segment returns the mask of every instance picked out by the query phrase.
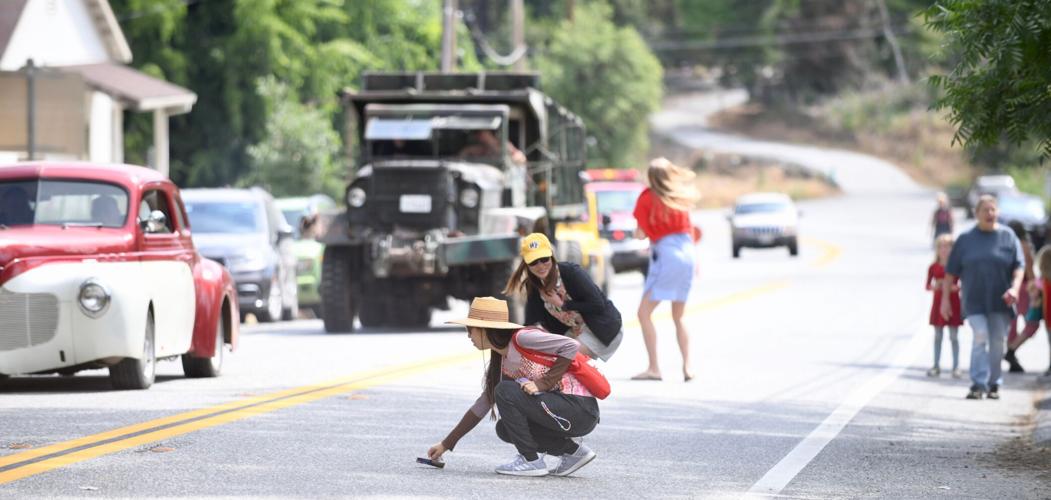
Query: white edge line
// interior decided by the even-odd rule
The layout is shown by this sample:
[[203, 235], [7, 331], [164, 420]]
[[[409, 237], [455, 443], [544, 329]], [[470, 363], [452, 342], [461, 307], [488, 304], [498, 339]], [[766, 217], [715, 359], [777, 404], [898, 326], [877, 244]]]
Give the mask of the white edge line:
[[839, 406], [816, 428], [750, 488], [742, 498], [749, 499], [768, 498], [779, 494], [842, 430], [871, 400], [899, 377], [909, 366], [923, 348], [927, 347], [927, 339], [930, 327], [925, 324], [920, 328], [916, 329], [907, 347], [901, 351], [891, 364], [874, 377], [849, 394]]

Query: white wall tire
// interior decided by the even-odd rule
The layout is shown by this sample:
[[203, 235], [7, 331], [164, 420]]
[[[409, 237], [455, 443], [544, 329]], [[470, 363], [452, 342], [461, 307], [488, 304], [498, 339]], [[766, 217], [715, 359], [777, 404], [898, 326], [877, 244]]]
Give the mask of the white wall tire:
[[139, 390], [149, 388], [155, 380], [156, 368], [155, 331], [153, 312], [149, 311], [147, 318], [143, 346], [143, 353], [141, 358], [125, 358], [109, 368], [110, 378], [111, 383], [115, 389], [124, 390]]

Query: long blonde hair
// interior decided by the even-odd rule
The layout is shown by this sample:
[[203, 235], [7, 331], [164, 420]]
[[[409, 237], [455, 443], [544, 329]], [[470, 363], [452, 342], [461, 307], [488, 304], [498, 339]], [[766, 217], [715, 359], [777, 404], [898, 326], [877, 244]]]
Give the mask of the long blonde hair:
[[559, 273], [556, 259], [552, 254], [551, 259], [551, 270], [547, 275], [545, 279], [541, 280], [528, 270], [528, 265], [524, 260], [520, 260], [519, 265], [511, 275], [502, 292], [507, 297], [515, 296], [525, 294], [533, 290], [553, 291], [559, 278]]
[[673, 209], [687, 211], [692, 209], [701, 198], [700, 194], [694, 182], [696, 175], [693, 171], [677, 166], [664, 157], [651, 160], [647, 173], [649, 187], [655, 196], [666, 206]]

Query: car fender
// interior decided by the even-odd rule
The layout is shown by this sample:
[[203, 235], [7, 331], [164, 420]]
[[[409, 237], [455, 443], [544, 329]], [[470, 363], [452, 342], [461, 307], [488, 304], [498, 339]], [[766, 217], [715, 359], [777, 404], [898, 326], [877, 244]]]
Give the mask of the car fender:
[[217, 262], [206, 258], [199, 258], [195, 264], [193, 272], [196, 291], [196, 313], [191, 346], [189, 354], [198, 357], [211, 357], [215, 351], [215, 336], [214, 329], [220, 315], [224, 315], [225, 339], [233, 351], [236, 347], [239, 334], [239, 314], [236, 290], [233, 280], [228, 270]]

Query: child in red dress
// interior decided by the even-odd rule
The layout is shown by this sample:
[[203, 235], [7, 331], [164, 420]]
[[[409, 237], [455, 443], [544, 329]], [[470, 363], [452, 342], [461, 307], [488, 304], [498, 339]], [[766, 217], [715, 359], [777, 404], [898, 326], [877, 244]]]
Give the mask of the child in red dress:
[[940, 361], [942, 340], [945, 326], [949, 328], [950, 339], [952, 350], [952, 377], [961, 379], [962, 371], [958, 368], [959, 352], [958, 329], [963, 323], [961, 313], [960, 290], [958, 279], [953, 285], [950, 300], [952, 311], [951, 317], [947, 320], [941, 316], [939, 308], [941, 303], [942, 287], [942, 281], [945, 276], [945, 267], [952, 249], [954, 241], [952, 234], [942, 234], [936, 238], [936, 261], [930, 265], [927, 275], [926, 290], [934, 292], [933, 302], [930, 314], [930, 323], [934, 328], [935, 337], [934, 342], [934, 363], [932, 368], [926, 372], [928, 376], [935, 377], [940, 376]]

